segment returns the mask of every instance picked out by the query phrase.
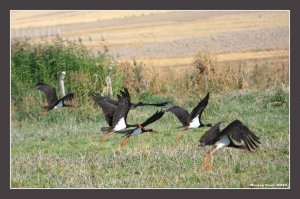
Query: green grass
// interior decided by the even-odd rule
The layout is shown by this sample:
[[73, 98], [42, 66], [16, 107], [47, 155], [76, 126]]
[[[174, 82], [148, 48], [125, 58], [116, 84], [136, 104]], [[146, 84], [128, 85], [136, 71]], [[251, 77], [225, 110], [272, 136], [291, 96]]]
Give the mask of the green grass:
[[[201, 167], [205, 152], [209, 150], [209, 146], [199, 151], [198, 144], [199, 137], [208, 129], [189, 130], [178, 143], [175, 139], [180, 132], [176, 127], [180, 125], [176, 118], [170, 113], [165, 114], [159, 121], [149, 126], [159, 131], [159, 135], [147, 134], [131, 137], [125, 147], [119, 147], [124, 138], [120, 135], [114, 135], [106, 143], [100, 144], [99, 139], [101, 126], [106, 125], [98, 107], [92, 107], [83, 106], [76, 110], [63, 109], [51, 111], [47, 116], [38, 117], [39, 108], [34, 109], [32, 117], [20, 120], [12, 116], [11, 149], [11, 188], [29, 188], [33, 187], [42, 188], [178, 188], [248, 188], [252, 184], [285, 184], [289, 187], [289, 124], [288, 93], [272, 89], [263, 91], [241, 91], [217, 93], [211, 93], [210, 101], [203, 115], [203, 123], [214, 123], [223, 120], [222, 128], [237, 118], [246, 124], [260, 138], [262, 143], [258, 152], [253, 154], [244, 151], [227, 148], [222, 149], [215, 154], [214, 170], [210, 172], [202, 172]], [[152, 107], [142, 107], [129, 112], [128, 121], [134, 121], [142, 122], [158, 109]], [[198, 99], [195, 98], [189, 105], [178, 104], [190, 110], [195, 105]], [[265, 106], [278, 100], [283, 103]]]

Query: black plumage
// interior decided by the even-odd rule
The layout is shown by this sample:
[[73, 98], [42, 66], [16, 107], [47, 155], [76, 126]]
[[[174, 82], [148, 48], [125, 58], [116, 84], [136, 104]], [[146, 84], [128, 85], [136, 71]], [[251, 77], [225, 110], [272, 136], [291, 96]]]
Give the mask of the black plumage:
[[111, 101], [111, 99], [107, 97], [103, 97], [99, 94], [93, 94], [93, 96], [92, 97], [96, 104], [100, 106], [105, 117], [105, 119], [108, 125], [111, 127], [113, 126], [112, 122], [114, 113], [116, 109], [118, 100], [115, 104], [114, 102], [116, 101], [114, 100]]
[[106, 97], [102, 97], [99, 95], [95, 95], [94, 93], [93, 97], [94, 101], [100, 106], [105, 116], [105, 118], [109, 126], [110, 127], [102, 127], [101, 129], [102, 131], [106, 131], [100, 138], [100, 139], [104, 138], [105, 139], [101, 142], [105, 142], [108, 137], [112, 135], [112, 133], [120, 131], [130, 127], [137, 127], [138, 125], [139, 124], [132, 125], [127, 123], [127, 116], [131, 106], [131, 98], [127, 88], [124, 88], [124, 91], [120, 89], [120, 94], [117, 95], [118, 99], [117, 104], [113, 103], [111, 103], [111, 99], [110, 99]]
[[127, 142], [130, 136], [135, 135], [142, 134], [146, 132], [151, 132], [156, 133], [158, 132], [152, 129], [146, 129], [145, 127], [158, 120], [163, 116], [165, 112], [163, 111], [158, 111], [154, 114], [144, 122], [138, 127], [133, 129], [129, 129], [122, 131], [121, 131], [117, 133], [125, 134], [126, 138], [125, 139], [122, 143], [121, 146], [124, 146]]
[[48, 111], [49, 111], [55, 108], [67, 107], [71, 107], [75, 108], [78, 106], [65, 104], [65, 101], [72, 101], [70, 100], [74, 99], [74, 93], [69, 93], [61, 98], [59, 100], [57, 97], [56, 90], [55, 88], [44, 83], [37, 83], [35, 86], [35, 88], [41, 91], [45, 94], [47, 101], [48, 105], [46, 106], [44, 106], [44, 108], [46, 112], [43, 112], [40, 114], [44, 114]]
[[[92, 93], [92, 97], [97, 104], [102, 108], [101, 104], [100, 106], [101, 101], [104, 101], [107, 107], [109, 103], [111, 105], [109, 106], [116, 107], [118, 103], [118, 100], [112, 99], [110, 97], [104, 96], [99, 95], [101, 94], [96, 93]], [[134, 109], [138, 107], [145, 106], [151, 106], [160, 107], [164, 106], [168, 104], [168, 102], [156, 103], [146, 103], [142, 102], [134, 103], [130, 102], [130, 109]]]
[[131, 109], [134, 109], [141, 106], [151, 106], [160, 107], [164, 106], [168, 104], [168, 102], [156, 103], [149, 103], [140, 102], [136, 103], [131, 103]]
[[[101, 130], [106, 131], [112, 130], [116, 123], [121, 119], [123, 114], [125, 117], [125, 123], [127, 120], [127, 115], [130, 109], [133, 109], [139, 106], [154, 106], [159, 107], [164, 106], [169, 102], [157, 103], [146, 103], [142, 102], [134, 103], [131, 102], [131, 98], [127, 88], [124, 88], [124, 91], [120, 90], [120, 94], [116, 100], [110, 98], [105, 96], [101, 96], [100, 94], [96, 93], [92, 93], [92, 98], [95, 102], [96, 104], [100, 106], [105, 117], [105, 119], [109, 127], [102, 127]], [[135, 126], [133, 125], [129, 125], [130, 128], [130, 126]]]
[[120, 119], [124, 118], [125, 123], [128, 127], [132, 127], [137, 125], [128, 125], [127, 122], [127, 116], [130, 109], [131, 99], [130, 95], [127, 88], [124, 88], [124, 91], [120, 90], [120, 94], [117, 95], [118, 101], [113, 100], [107, 97], [103, 97], [99, 94], [93, 94], [93, 96], [92, 97], [96, 104], [100, 106], [105, 117], [105, 119], [109, 127], [102, 127], [102, 130], [105, 131], [113, 130], [120, 120]]
[[242, 122], [238, 120], [234, 120], [234, 121], [230, 123], [227, 127], [220, 131], [221, 122], [217, 123], [211, 128], [207, 131], [204, 134], [200, 139], [200, 146], [211, 145], [215, 146], [206, 154], [205, 161], [202, 167], [204, 171], [206, 168], [206, 164], [209, 154], [211, 159], [210, 171], [212, 169], [213, 159], [213, 153], [219, 149], [223, 147], [231, 147], [235, 148], [242, 149], [252, 152], [258, 149], [258, 145], [261, 144], [260, 139], [246, 126]]
[[191, 112], [189, 115], [188, 111], [180, 107], [170, 104], [167, 105], [162, 109], [166, 112], [172, 112], [178, 119], [181, 123], [185, 129], [184, 130], [177, 138], [177, 140], [179, 140], [185, 131], [190, 128], [197, 128], [206, 127], [211, 127], [211, 124], [204, 124], [201, 122], [201, 118], [202, 114], [208, 103], [209, 97], [209, 93], [207, 93], [207, 94], [197, 105]]
[[124, 91], [120, 90], [122, 97], [118, 96], [118, 103], [116, 109], [116, 111], [114, 113], [112, 123], [113, 127], [115, 127], [118, 123], [120, 120], [120, 119], [124, 118], [126, 124], [126, 128], [127, 127], [133, 126], [127, 124], [127, 116], [130, 109], [131, 99], [130, 100], [130, 95], [127, 88], [124, 88]]

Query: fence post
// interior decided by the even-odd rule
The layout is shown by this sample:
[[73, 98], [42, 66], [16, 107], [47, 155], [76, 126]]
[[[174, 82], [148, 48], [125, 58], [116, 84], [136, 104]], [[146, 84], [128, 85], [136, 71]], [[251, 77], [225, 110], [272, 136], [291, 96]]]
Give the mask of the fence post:
[[65, 71], [62, 71], [60, 77], [59, 81], [60, 81], [61, 92], [62, 96], [65, 96], [65, 93], [64, 80], [66, 73]]
[[107, 77], [106, 75], [105, 81], [106, 85], [105, 85], [101, 94], [103, 96], [109, 94], [111, 98], [113, 95], [112, 84], [111, 75], [112, 71], [112, 67], [110, 65], [109, 69], [109, 73]]
[[109, 85], [110, 96], [112, 97], [113, 96], [112, 83], [111, 77], [112, 71], [112, 66], [110, 66], [109, 69], [109, 83], [108, 87]]

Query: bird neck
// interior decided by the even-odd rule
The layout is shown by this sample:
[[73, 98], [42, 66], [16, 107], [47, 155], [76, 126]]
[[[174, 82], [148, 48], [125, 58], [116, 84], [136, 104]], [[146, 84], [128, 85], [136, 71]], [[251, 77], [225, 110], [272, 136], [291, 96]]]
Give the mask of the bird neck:
[[138, 127], [138, 124], [133, 124], [135, 125], [129, 124], [127, 124], [127, 128], [134, 127]]
[[153, 132], [153, 129], [148, 129], [142, 128], [141, 131], [142, 129], [142, 133], [149, 132]]
[[200, 126], [201, 127], [212, 127], [212, 124], [211, 123], [205, 124], [201, 123]]

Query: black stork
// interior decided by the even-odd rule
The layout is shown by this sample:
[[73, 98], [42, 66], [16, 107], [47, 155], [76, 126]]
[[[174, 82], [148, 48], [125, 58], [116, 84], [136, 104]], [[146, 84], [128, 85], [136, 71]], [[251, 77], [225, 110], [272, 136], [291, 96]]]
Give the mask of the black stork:
[[158, 120], [164, 115], [164, 111], [158, 111], [154, 114], [138, 127], [133, 129], [130, 129], [118, 132], [118, 133], [125, 134], [125, 139], [121, 144], [121, 146], [124, 146], [127, 142], [129, 138], [133, 135], [137, 135], [142, 134], [146, 132], [150, 132], [155, 133], [157, 134], [158, 132], [152, 129], [146, 129], [145, 127], [150, 124]]
[[69, 93], [61, 98], [59, 100], [57, 97], [55, 88], [44, 83], [37, 83], [35, 86], [35, 88], [43, 92], [45, 94], [48, 104], [49, 105], [42, 107], [46, 110], [42, 112], [41, 115], [44, 115], [49, 111], [53, 109], [65, 107], [69, 107], [76, 108], [79, 106], [75, 105], [71, 105], [65, 104], [65, 101], [71, 101], [74, 97], [74, 93]]
[[[93, 99], [97, 101], [95, 102], [102, 108], [101, 104], [105, 103], [107, 107], [108, 106], [115, 107], [118, 105], [118, 100], [112, 99], [109, 97], [105, 96], [101, 96], [101, 95], [97, 93], [93, 93]], [[130, 109], [134, 109], [140, 106], [153, 106], [160, 107], [164, 106], [168, 104], [168, 102], [156, 103], [146, 103], [139, 101], [141, 102], [135, 103], [130, 102]]]
[[121, 95], [118, 95], [118, 98], [117, 105], [112, 104], [109, 99], [96, 95], [93, 96], [93, 100], [100, 106], [105, 116], [106, 122], [108, 123], [109, 127], [102, 127], [101, 130], [103, 131], [107, 131], [99, 138], [101, 139], [105, 139], [101, 142], [105, 142], [107, 138], [113, 134], [115, 132], [117, 132], [125, 129], [131, 127], [136, 127], [140, 126], [138, 124], [134, 125], [127, 124], [127, 116], [130, 109], [131, 105], [130, 95], [127, 88], [124, 88], [124, 91], [120, 90]]
[[247, 151], [252, 152], [258, 149], [258, 144], [262, 144], [259, 139], [254, 133], [250, 131], [248, 127], [244, 125], [241, 121], [237, 120], [232, 121], [227, 127], [220, 131], [221, 122], [216, 124], [207, 131], [204, 134], [200, 139], [200, 147], [207, 145], [215, 145], [212, 149], [206, 153], [203, 165], [202, 166], [202, 170], [206, 170], [208, 158], [210, 155], [210, 162], [209, 171], [211, 171], [213, 167], [213, 161], [214, 157], [213, 154], [221, 148], [226, 147], [230, 147], [247, 150]]
[[197, 106], [193, 109], [191, 113], [189, 115], [188, 111], [180, 107], [170, 104], [167, 105], [163, 108], [165, 112], [171, 111], [178, 119], [182, 124], [184, 129], [178, 136], [176, 140], [178, 141], [183, 135], [186, 130], [192, 128], [210, 127], [213, 126], [209, 123], [210, 124], [203, 124], [201, 121], [201, 116], [208, 103], [209, 97], [209, 93], [207, 93], [206, 97], [199, 102]]

